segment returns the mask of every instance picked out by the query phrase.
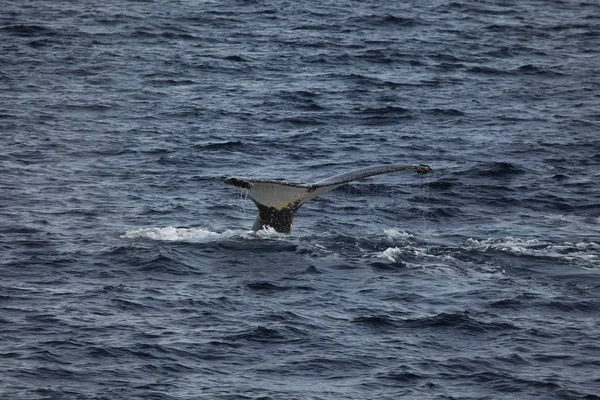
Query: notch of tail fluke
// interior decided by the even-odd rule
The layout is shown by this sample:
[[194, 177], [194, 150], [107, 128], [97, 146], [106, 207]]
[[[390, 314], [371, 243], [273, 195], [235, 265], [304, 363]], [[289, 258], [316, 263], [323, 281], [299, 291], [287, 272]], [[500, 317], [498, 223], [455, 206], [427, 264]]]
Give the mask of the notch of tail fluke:
[[400, 171], [414, 171], [422, 175], [432, 172], [431, 166], [423, 164], [416, 166], [407, 166], [396, 164], [384, 164], [350, 171], [317, 182], [311, 185], [299, 184], [281, 181], [237, 178], [226, 178], [224, 182], [248, 191], [248, 195], [258, 207], [258, 214], [252, 229], [256, 231], [266, 227], [270, 227], [281, 233], [291, 233], [294, 218], [299, 208], [306, 202], [321, 194], [326, 193], [350, 182], [371, 176]]

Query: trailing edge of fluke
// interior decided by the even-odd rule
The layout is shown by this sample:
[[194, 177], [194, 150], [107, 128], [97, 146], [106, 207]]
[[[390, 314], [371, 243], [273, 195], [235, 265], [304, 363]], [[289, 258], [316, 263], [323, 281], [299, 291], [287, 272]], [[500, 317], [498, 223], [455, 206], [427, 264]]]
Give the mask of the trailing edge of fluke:
[[303, 204], [319, 195], [326, 193], [350, 182], [375, 175], [403, 171], [413, 171], [419, 174], [427, 174], [433, 170], [427, 165], [409, 166], [394, 164], [385, 164], [353, 170], [308, 185], [279, 181], [256, 179], [235, 178], [231, 177], [224, 180], [225, 183], [248, 190], [248, 194], [258, 208], [258, 214], [252, 229], [256, 231], [266, 227], [270, 227], [281, 233], [290, 233], [295, 215], [298, 210]]

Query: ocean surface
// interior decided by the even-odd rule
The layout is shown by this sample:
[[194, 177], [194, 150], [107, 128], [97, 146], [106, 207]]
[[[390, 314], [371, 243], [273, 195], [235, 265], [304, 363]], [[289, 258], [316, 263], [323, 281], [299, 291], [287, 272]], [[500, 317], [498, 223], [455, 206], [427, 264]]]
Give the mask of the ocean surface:
[[[0, 399], [218, 399], [600, 399], [600, 2], [588, 0], [265, 1], [261, 0], [179, 1], [0, 0]], [[429, 164], [435, 172], [424, 176], [407, 172], [382, 175], [355, 182], [313, 200], [300, 209], [291, 235], [251, 230], [257, 210], [247, 195], [222, 182], [228, 175], [309, 183], [355, 169], [384, 163]]]

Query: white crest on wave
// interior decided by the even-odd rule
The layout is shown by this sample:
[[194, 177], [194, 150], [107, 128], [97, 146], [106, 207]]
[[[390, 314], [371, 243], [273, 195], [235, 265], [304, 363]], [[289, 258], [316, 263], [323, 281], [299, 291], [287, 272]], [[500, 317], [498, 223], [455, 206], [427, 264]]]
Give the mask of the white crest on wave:
[[401, 231], [398, 229], [394, 228], [390, 228], [388, 229], [384, 229], [383, 232], [385, 235], [392, 239], [407, 239], [413, 237], [413, 235], [405, 231]]
[[399, 261], [401, 256], [411, 257], [426, 258], [438, 258], [442, 259], [446, 256], [443, 255], [437, 256], [429, 254], [429, 252], [427, 248], [418, 247], [414, 246], [403, 246], [402, 248], [396, 247], [390, 247], [378, 254], [378, 258], [386, 258], [391, 261], [395, 262]]
[[278, 232], [273, 228], [269, 226], [266, 226], [256, 231], [244, 231], [241, 235], [242, 238], [247, 239], [275, 239], [285, 237], [283, 234]]
[[121, 237], [127, 239], [149, 239], [159, 241], [189, 241], [187, 242], [209, 241], [220, 238], [234, 236], [235, 232], [229, 230], [221, 233], [199, 228], [156, 227], [152, 228], [140, 228], [126, 231]]
[[466, 245], [467, 249], [474, 249], [484, 251], [491, 249], [514, 254], [554, 258], [570, 261], [579, 262], [583, 261], [595, 266], [600, 265], [600, 258], [599, 256], [600, 244], [593, 242], [584, 242], [576, 243], [566, 242], [557, 244], [537, 239], [526, 239], [511, 237], [502, 238], [491, 238], [479, 240], [470, 238], [466, 240]]
[[119, 237], [126, 239], [146, 239], [158, 241], [183, 242], [209, 242], [237, 238], [248, 240], [259, 239], [277, 239], [285, 236], [270, 227], [265, 227], [257, 231], [245, 230], [227, 230], [223, 232], [217, 232], [201, 228], [156, 227], [151, 227], [128, 230]]
[[378, 255], [378, 257], [382, 258], [386, 258], [392, 262], [396, 262], [398, 257], [403, 254], [402, 253], [402, 249], [401, 251], [398, 247], [393, 247], [388, 248]]

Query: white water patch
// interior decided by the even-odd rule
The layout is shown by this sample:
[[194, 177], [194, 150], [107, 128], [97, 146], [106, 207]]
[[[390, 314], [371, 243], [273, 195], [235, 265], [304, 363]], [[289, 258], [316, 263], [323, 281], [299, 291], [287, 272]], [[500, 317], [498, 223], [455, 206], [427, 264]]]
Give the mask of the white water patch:
[[289, 237], [289, 235], [278, 232], [273, 228], [269, 226], [266, 226], [257, 231], [244, 231], [240, 233], [240, 236], [245, 239], [275, 239]]
[[393, 239], [408, 239], [413, 237], [413, 235], [407, 232], [398, 230], [399, 229], [391, 228], [389, 229], [384, 229], [383, 232], [388, 238]]
[[426, 274], [436, 275], [442, 275], [448, 277], [458, 277], [462, 278], [467, 277], [479, 280], [498, 279], [503, 277], [506, 271], [502, 268], [491, 264], [486, 264], [467, 262], [458, 259], [448, 254], [433, 254], [426, 248], [411, 246], [404, 247], [390, 247], [382, 252], [377, 254], [377, 258], [384, 258], [395, 263], [400, 263], [408, 269], [418, 269]]
[[397, 247], [390, 247], [385, 250], [377, 255], [377, 257], [382, 258], [386, 258], [393, 262], [401, 261], [403, 257], [420, 258], [430, 257], [431, 258], [442, 258], [445, 256], [436, 256], [429, 254], [427, 249], [413, 246], [406, 246], [401, 248]]
[[258, 231], [244, 230], [227, 230], [223, 232], [217, 232], [201, 228], [156, 227], [142, 228], [125, 231], [120, 237], [124, 239], [146, 239], [158, 241], [185, 242], [212, 242], [222, 240], [239, 238], [248, 240], [259, 239], [277, 239], [283, 237], [284, 235], [275, 231], [274, 228], [266, 227]]
[[535, 239], [526, 239], [509, 237], [503, 238], [491, 238], [480, 240], [470, 238], [466, 240], [467, 249], [473, 249], [483, 251], [491, 249], [518, 255], [526, 255], [531, 256], [555, 258], [573, 262], [584, 262], [590, 266], [600, 266], [600, 244], [593, 242], [586, 242], [576, 243], [566, 242], [559, 244], [555, 244]]
[[156, 227], [144, 228], [129, 230], [124, 233], [120, 238], [129, 239], [149, 239], [159, 241], [172, 241], [176, 242], [180, 241], [189, 242], [198, 242], [211, 241], [225, 237], [231, 237], [237, 234], [233, 231], [227, 231], [220, 233], [200, 228], [196, 228]]
[[402, 251], [397, 247], [395, 247], [391, 248], [391, 246], [377, 256], [381, 258], [386, 258], [392, 262], [396, 262], [399, 257], [400, 255], [401, 257]]

